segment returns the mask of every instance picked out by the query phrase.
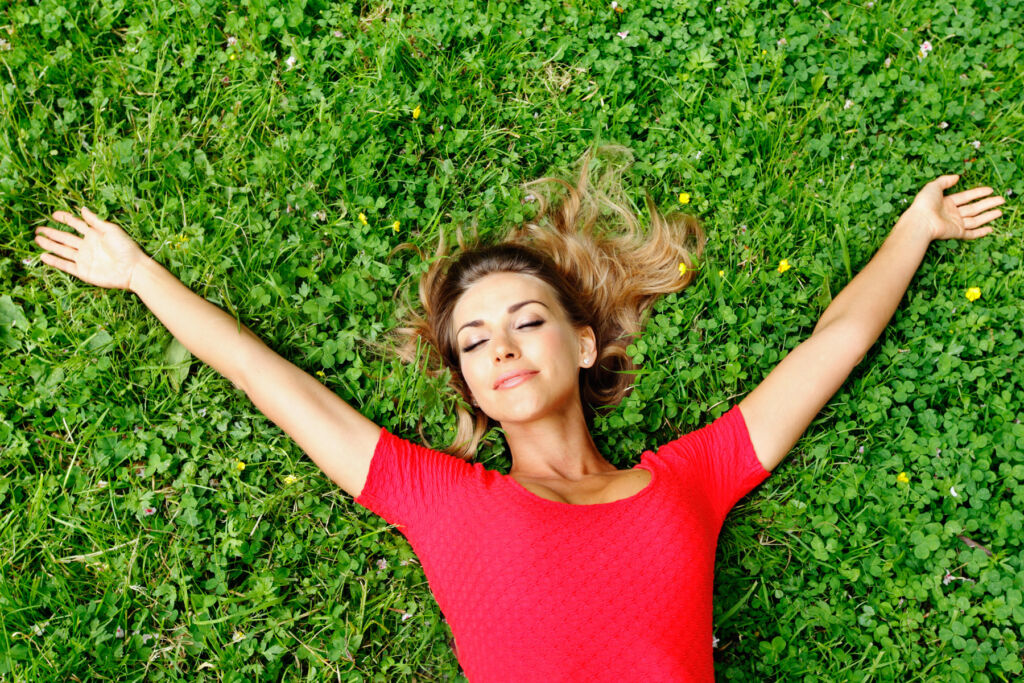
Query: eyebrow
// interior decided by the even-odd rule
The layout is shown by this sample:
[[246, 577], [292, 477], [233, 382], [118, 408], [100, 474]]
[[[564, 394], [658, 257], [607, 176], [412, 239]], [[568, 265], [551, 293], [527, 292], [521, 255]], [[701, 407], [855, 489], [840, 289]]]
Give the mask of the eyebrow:
[[[530, 303], [537, 303], [550, 309], [546, 304], [538, 300], [525, 300], [510, 306], [506, 311], [510, 314], [515, 312], [524, 306]], [[458, 329], [456, 333], [456, 337], [465, 327], [478, 327], [484, 324], [482, 320], [475, 320], [465, 324]]]

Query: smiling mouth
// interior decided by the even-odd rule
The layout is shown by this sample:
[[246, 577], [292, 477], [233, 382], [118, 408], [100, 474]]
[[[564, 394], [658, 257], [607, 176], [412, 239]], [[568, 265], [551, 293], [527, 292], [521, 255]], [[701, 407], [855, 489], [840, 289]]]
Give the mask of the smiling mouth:
[[497, 390], [518, 386], [531, 378], [537, 374], [536, 372], [531, 372], [525, 374], [519, 375], [509, 379], [498, 385]]

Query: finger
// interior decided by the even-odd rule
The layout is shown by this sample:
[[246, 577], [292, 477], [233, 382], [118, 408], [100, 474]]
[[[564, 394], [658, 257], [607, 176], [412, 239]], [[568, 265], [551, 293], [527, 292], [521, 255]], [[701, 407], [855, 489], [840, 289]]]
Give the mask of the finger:
[[991, 197], [973, 203], [968, 205], [958, 207], [961, 215], [965, 217], [975, 216], [986, 210], [1003, 204], [1006, 200], [1002, 197]]
[[87, 235], [90, 227], [85, 221], [68, 212], [63, 211], [59, 211], [52, 214], [53, 219], [70, 226], [74, 228], [84, 235]]
[[957, 206], [970, 202], [974, 200], [988, 195], [993, 192], [992, 188], [985, 186], [987, 187], [980, 187], [949, 195], [949, 198], [952, 199]]
[[994, 220], [1002, 215], [1002, 212], [998, 210], [993, 210], [975, 217], [966, 218], [964, 221], [964, 227], [967, 229], [974, 229]]
[[77, 267], [75, 262], [59, 258], [51, 254], [45, 253], [41, 256], [41, 261], [66, 273], [77, 276]]
[[59, 243], [42, 235], [36, 237], [36, 242], [42, 247], [68, 260], [75, 260], [75, 255], [77, 250]]
[[83, 238], [75, 235], [66, 231], [54, 229], [47, 226], [42, 226], [36, 229], [36, 236], [43, 236], [55, 242], [69, 246], [76, 250], [81, 248]]
[[991, 226], [987, 227], [965, 233], [962, 239], [969, 240], [973, 240], [991, 234], [994, 230]]

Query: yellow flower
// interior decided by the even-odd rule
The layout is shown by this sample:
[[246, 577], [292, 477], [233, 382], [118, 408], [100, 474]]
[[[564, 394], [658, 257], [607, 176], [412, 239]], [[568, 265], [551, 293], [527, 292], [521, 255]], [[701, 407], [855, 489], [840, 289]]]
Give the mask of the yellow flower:
[[420, 115], [421, 111], [421, 109], [419, 105], [413, 110], [412, 115], [414, 119], [418, 119]]
[[686, 204], [690, 202], [690, 195], [684, 192], [679, 195], [678, 199], [680, 204]]
[[400, 221], [396, 220], [393, 224], [392, 226], [395, 232], [398, 232], [399, 230], [400, 225]]
[[293, 475], [289, 474], [284, 479], [284, 484], [289, 485], [293, 484], [299, 480]]
[[237, 642], [244, 639], [245, 637], [244, 633], [240, 631], [236, 630], [233, 634], [232, 639], [233, 642]]
[[724, 277], [725, 273], [725, 271], [724, 270], [720, 270], [718, 273], [718, 274], [720, 277]]
[[236, 59], [236, 55], [234, 54], [230, 54], [229, 56], [229, 60], [233, 61]]
[[358, 219], [363, 225], [367, 225], [367, 219], [364, 213], [360, 212], [358, 215]]
[[681, 262], [679, 265], [679, 272], [681, 277], [685, 276], [686, 272], [687, 272], [687, 268], [686, 264]]
[[973, 302], [979, 298], [981, 294], [980, 288], [976, 287], [972, 287], [966, 290], [965, 295], [968, 300]]
[[238, 471], [242, 471], [244, 470], [246, 466], [244, 462], [239, 460], [240, 461], [236, 461], [236, 467]]
[[327, 377], [326, 376], [324, 372], [322, 370], [318, 370], [315, 374], [323, 378]]
[[906, 473], [907, 472], [901, 472], [896, 478], [898, 482], [903, 483], [909, 483], [910, 480]]
[[787, 259], [782, 259], [779, 264], [778, 269], [777, 269], [780, 274], [791, 268], [790, 264], [789, 264]]

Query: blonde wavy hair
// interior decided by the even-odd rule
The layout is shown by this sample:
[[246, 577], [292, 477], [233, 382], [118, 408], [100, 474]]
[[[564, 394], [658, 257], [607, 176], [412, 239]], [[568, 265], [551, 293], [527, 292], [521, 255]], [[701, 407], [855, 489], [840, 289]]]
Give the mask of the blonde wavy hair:
[[[433, 379], [447, 373], [448, 384], [458, 397], [456, 434], [451, 445], [440, 450], [469, 461], [493, 421], [481, 410], [470, 405], [470, 394], [460, 368], [453, 317], [454, 308], [461, 295], [478, 280], [494, 272], [531, 274], [550, 285], [576, 330], [591, 325], [597, 340], [597, 363], [580, 371], [579, 387], [588, 426], [597, 408], [614, 406], [632, 390], [630, 371], [636, 368], [626, 349], [640, 333], [648, 313], [659, 295], [682, 290], [691, 283], [707, 239], [698, 218], [678, 211], [662, 217], [648, 191], [644, 194], [650, 217], [650, 228], [645, 234], [622, 191], [621, 175], [634, 162], [631, 150], [618, 144], [589, 148], [577, 162], [582, 164], [575, 187], [559, 177], [543, 177], [521, 185], [539, 200], [536, 217], [510, 229], [496, 244], [482, 244], [474, 227], [473, 241], [466, 243], [460, 226], [455, 228], [460, 253], [448, 254], [448, 242], [442, 228], [436, 252], [418, 284], [419, 306], [405, 304], [399, 311], [400, 324], [389, 333], [387, 345], [372, 345], [387, 353], [396, 353], [405, 363], [421, 363], [420, 369]], [[608, 165], [593, 187], [588, 186], [590, 165], [594, 156], [619, 155], [626, 163]], [[568, 196], [553, 204], [542, 190], [551, 181], [567, 189]], [[407, 242], [394, 249], [413, 248], [424, 258], [417, 246]], [[687, 265], [681, 276], [680, 263]]]

